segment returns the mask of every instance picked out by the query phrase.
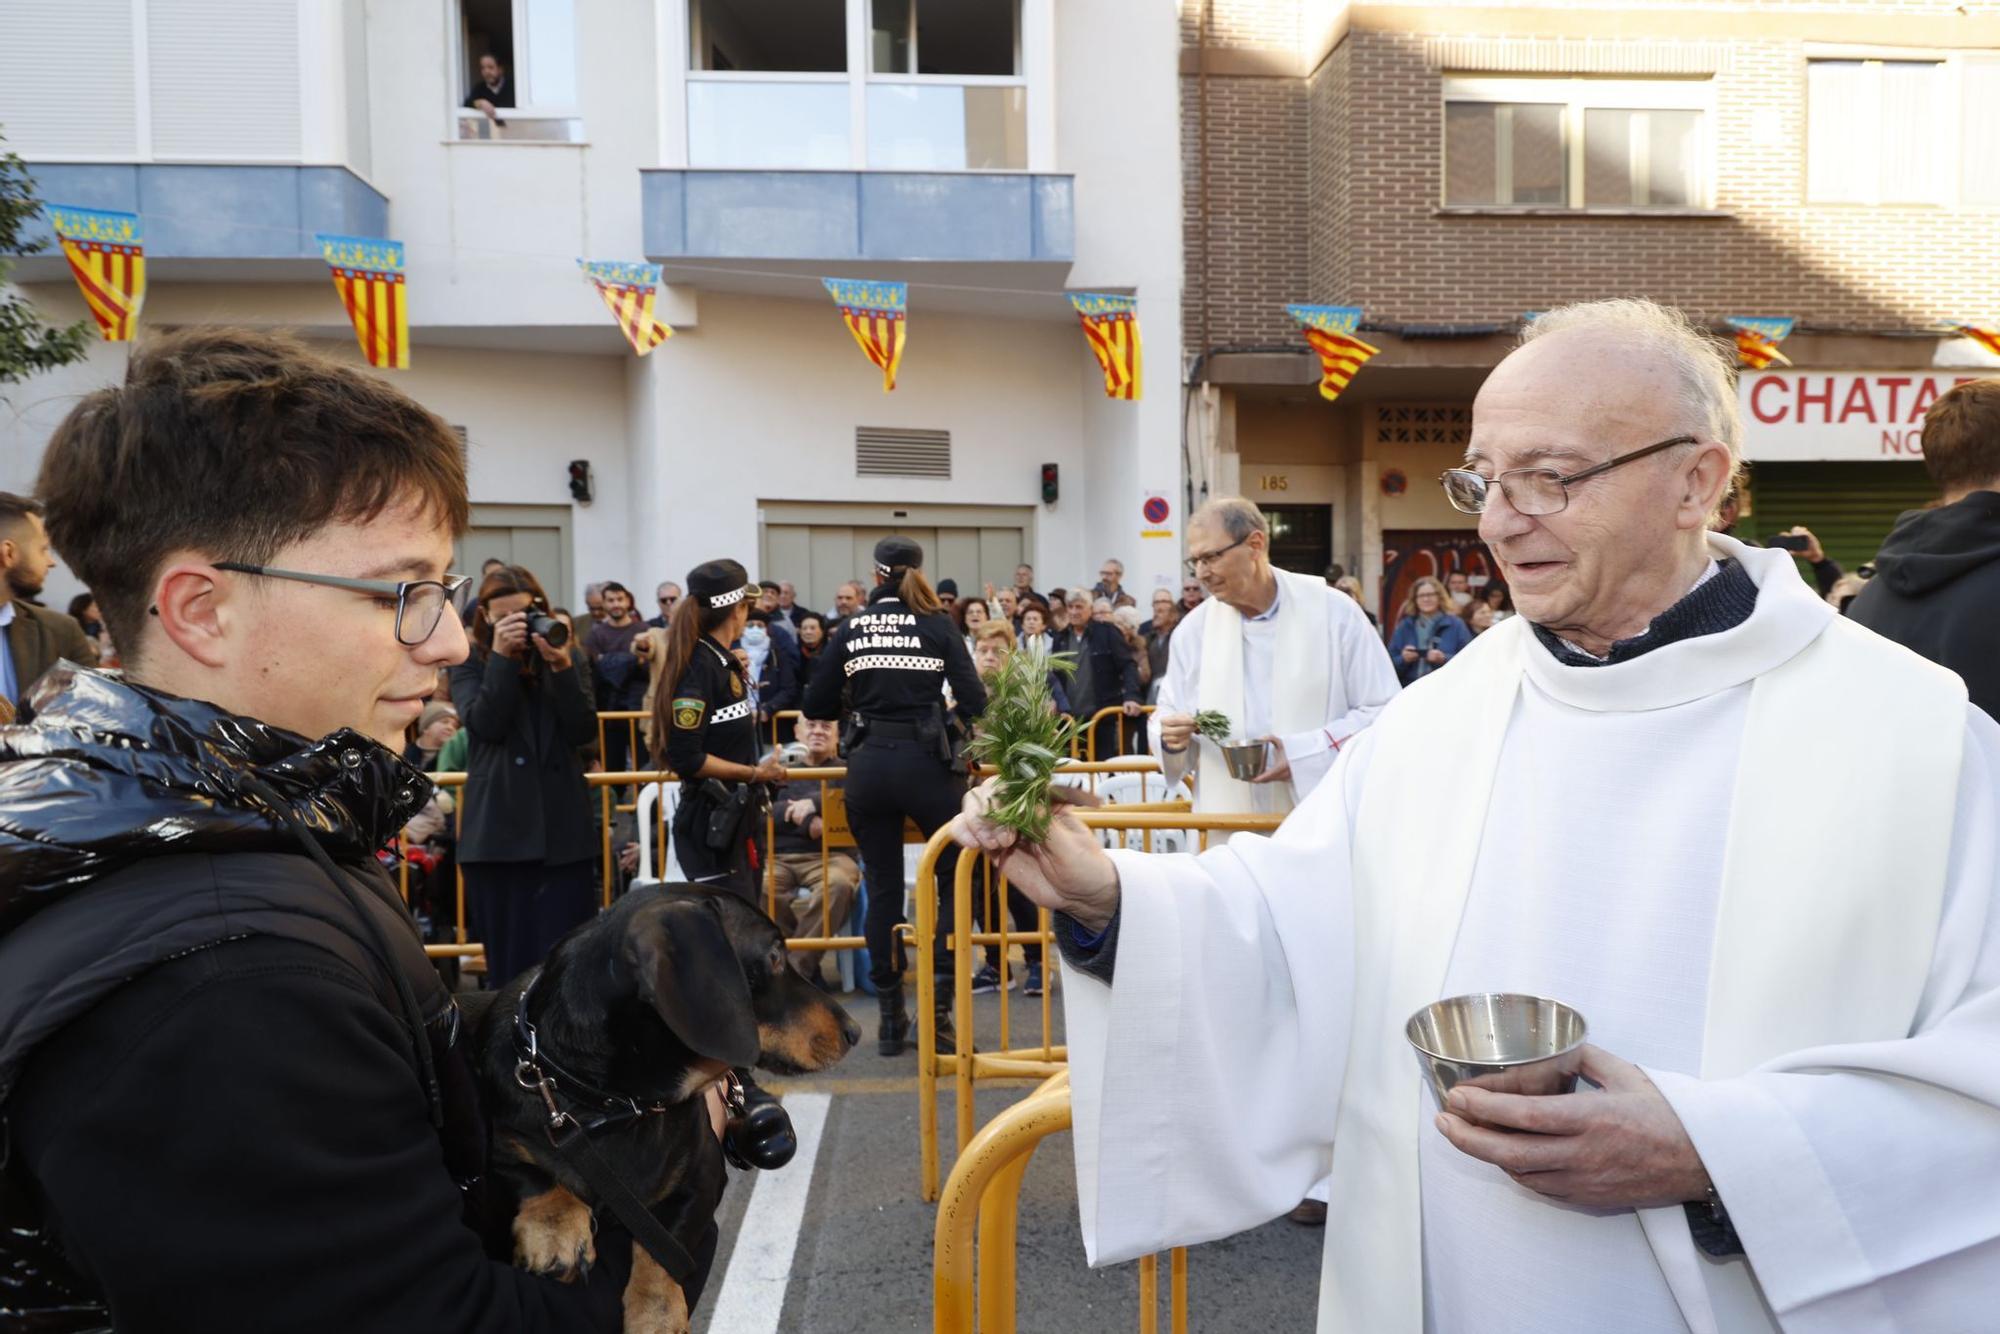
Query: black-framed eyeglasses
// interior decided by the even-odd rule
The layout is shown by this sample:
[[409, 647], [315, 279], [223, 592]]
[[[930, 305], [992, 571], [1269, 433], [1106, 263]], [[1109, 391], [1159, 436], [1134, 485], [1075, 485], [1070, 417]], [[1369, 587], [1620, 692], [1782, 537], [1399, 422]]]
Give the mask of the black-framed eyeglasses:
[[1184, 562], [1190, 572], [1197, 574], [1206, 566], [1211, 566], [1224, 555], [1233, 550], [1244, 545], [1254, 533], [1250, 533], [1214, 551], [1191, 556]]
[[411, 648], [425, 643], [435, 631], [452, 599], [472, 582], [469, 576], [447, 575], [441, 579], [397, 582], [369, 580], [302, 572], [239, 562], [216, 562], [216, 569], [369, 593], [384, 599], [394, 599], [396, 612], [396, 636], [399, 643]]
[[1453, 508], [1468, 514], [1483, 514], [1496, 482], [1510, 505], [1521, 515], [1536, 516], [1561, 512], [1569, 503], [1568, 486], [1676, 446], [1697, 443], [1698, 436], [1683, 434], [1644, 447], [1566, 476], [1551, 468], [1528, 468], [1505, 471], [1490, 479], [1468, 469], [1448, 469], [1438, 478]]

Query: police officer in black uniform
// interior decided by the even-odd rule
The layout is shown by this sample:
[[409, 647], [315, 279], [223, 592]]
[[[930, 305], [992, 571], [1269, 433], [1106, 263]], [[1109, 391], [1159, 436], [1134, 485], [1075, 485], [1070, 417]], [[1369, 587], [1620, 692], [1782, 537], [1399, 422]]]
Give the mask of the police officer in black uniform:
[[[901, 1052], [910, 1030], [901, 984], [902, 954], [892, 935], [901, 918], [904, 824], [907, 816], [929, 836], [958, 813], [965, 786], [955, 758], [943, 687], [949, 681], [957, 714], [968, 725], [985, 709], [986, 691], [956, 630], [922, 572], [923, 548], [908, 537], [891, 536], [878, 543], [873, 554], [879, 583], [862, 610], [845, 618], [817, 662], [801, 711], [809, 719], [842, 721], [842, 752], [849, 768], [843, 789], [849, 822], [861, 855], [869, 894], [865, 931], [871, 954], [871, 976], [880, 1005], [879, 1050], [886, 1056]], [[934, 972], [949, 975], [949, 955], [944, 946], [952, 925], [952, 882], [957, 850], [952, 847], [938, 862], [940, 899]], [[951, 1045], [951, 987], [947, 981], [937, 989], [938, 1045]]]
[[[772, 786], [783, 781], [785, 771], [774, 756], [759, 758], [758, 725], [743, 666], [733, 650], [760, 592], [742, 565], [729, 559], [707, 562], [688, 573], [685, 593], [669, 621], [652, 721], [656, 760], [682, 779], [682, 796], [671, 828], [675, 857], [686, 880], [722, 887], [762, 907], [761, 885], [768, 849], [764, 847], [765, 811]], [[797, 1146], [787, 1113], [746, 1067], [735, 1071], [746, 1093], [746, 1119], [765, 1146], [757, 1166], [781, 1167]]]
[[682, 781], [681, 799], [672, 824], [674, 851], [687, 880], [720, 885], [758, 904], [767, 851], [762, 845], [770, 786], [783, 780], [784, 770], [775, 757], [760, 758], [758, 725], [743, 666], [732, 651], [759, 593], [742, 564], [718, 559], [689, 572], [686, 591], [669, 624], [653, 718], [653, 739], [666, 764]]

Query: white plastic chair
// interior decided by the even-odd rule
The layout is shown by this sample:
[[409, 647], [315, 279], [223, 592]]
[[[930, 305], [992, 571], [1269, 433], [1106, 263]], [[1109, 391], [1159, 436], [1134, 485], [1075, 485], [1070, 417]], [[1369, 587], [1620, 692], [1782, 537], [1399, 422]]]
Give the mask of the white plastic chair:
[[[1159, 773], [1133, 773], [1104, 774], [1099, 781], [1096, 794], [1107, 805], [1126, 803], [1192, 800], [1191, 786], [1184, 775], [1171, 789]], [[1101, 831], [1101, 839], [1107, 847], [1120, 845], [1133, 851], [1177, 852], [1186, 850], [1196, 842], [1187, 830], [1149, 830]]]
[[[686, 879], [674, 854], [672, 843], [672, 826], [681, 796], [681, 784], [656, 782], [641, 786], [638, 797], [636, 815], [640, 853], [638, 870], [631, 883], [633, 887], [670, 882], [680, 882]], [[664, 816], [665, 842], [663, 876], [651, 875], [654, 862], [653, 838], [656, 822], [655, 807], [665, 801]]]

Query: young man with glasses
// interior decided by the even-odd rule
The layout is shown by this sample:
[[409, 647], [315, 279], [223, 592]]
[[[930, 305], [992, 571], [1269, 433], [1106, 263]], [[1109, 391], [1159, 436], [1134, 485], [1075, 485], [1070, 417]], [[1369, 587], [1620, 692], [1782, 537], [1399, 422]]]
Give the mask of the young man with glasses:
[[70, 1293], [8, 1290], [10, 1311], [99, 1300], [118, 1330], [618, 1330], [630, 1249], [597, 1237], [599, 1262], [582, 1285], [537, 1278], [508, 1264], [505, 1219], [490, 1251], [477, 1231], [485, 1162], [463, 1024], [377, 856], [431, 795], [428, 782], [400, 758], [404, 737], [468, 642], [448, 604], [463, 582], [447, 565], [469, 518], [462, 455], [449, 426], [375, 376], [325, 359], [285, 337], [199, 328], [139, 343], [121, 384], [85, 395], [51, 436], [37, 485], [56, 547], [90, 585], [124, 656], [124, 676], [62, 670], [45, 680], [36, 723], [0, 733], [0, 1185], [0, 1262], [61, 1280]]
[[[1740, 457], [1733, 349], [1674, 310], [1622, 299], [1547, 311], [1478, 391], [1466, 464], [1445, 478], [1452, 502], [1472, 511], [1519, 610], [1389, 704], [1271, 839], [1240, 837], [1199, 857], [1109, 852], [1067, 815], [1028, 856], [982, 816], [988, 793], [974, 793], [958, 831], [1031, 898], [1062, 913], [1066, 1016], [1088, 1254], [1100, 1265], [1261, 1224], [1331, 1166], [1333, 1182], [1320, 1308], [1321, 1330], [1581, 1330], [1989, 1328], [2000, 1227], [1986, 1184], [2000, 1158], [2000, 835], [2000, 726], [1971, 704], [1958, 678], [1838, 616], [1800, 577], [1792, 558], [1707, 531]], [[1575, 1096], [1539, 1096], [1478, 1077], [1435, 1094], [1414, 1071], [1406, 1022], [1443, 997], [1550, 997], [1585, 1017]], [[1826, 792], [1865, 793], [1829, 821]], [[1547, 1282], [1547, 1256], [1563, 1256], [1563, 1282]]]

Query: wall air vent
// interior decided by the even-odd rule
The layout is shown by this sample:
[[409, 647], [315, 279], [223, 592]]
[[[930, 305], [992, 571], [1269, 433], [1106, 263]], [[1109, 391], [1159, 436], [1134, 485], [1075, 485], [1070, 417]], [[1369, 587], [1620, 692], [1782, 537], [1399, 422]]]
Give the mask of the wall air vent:
[[948, 480], [952, 477], [950, 431], [857, 426], [855, 444], [857, 477], [885, 476], [929, 478]]

